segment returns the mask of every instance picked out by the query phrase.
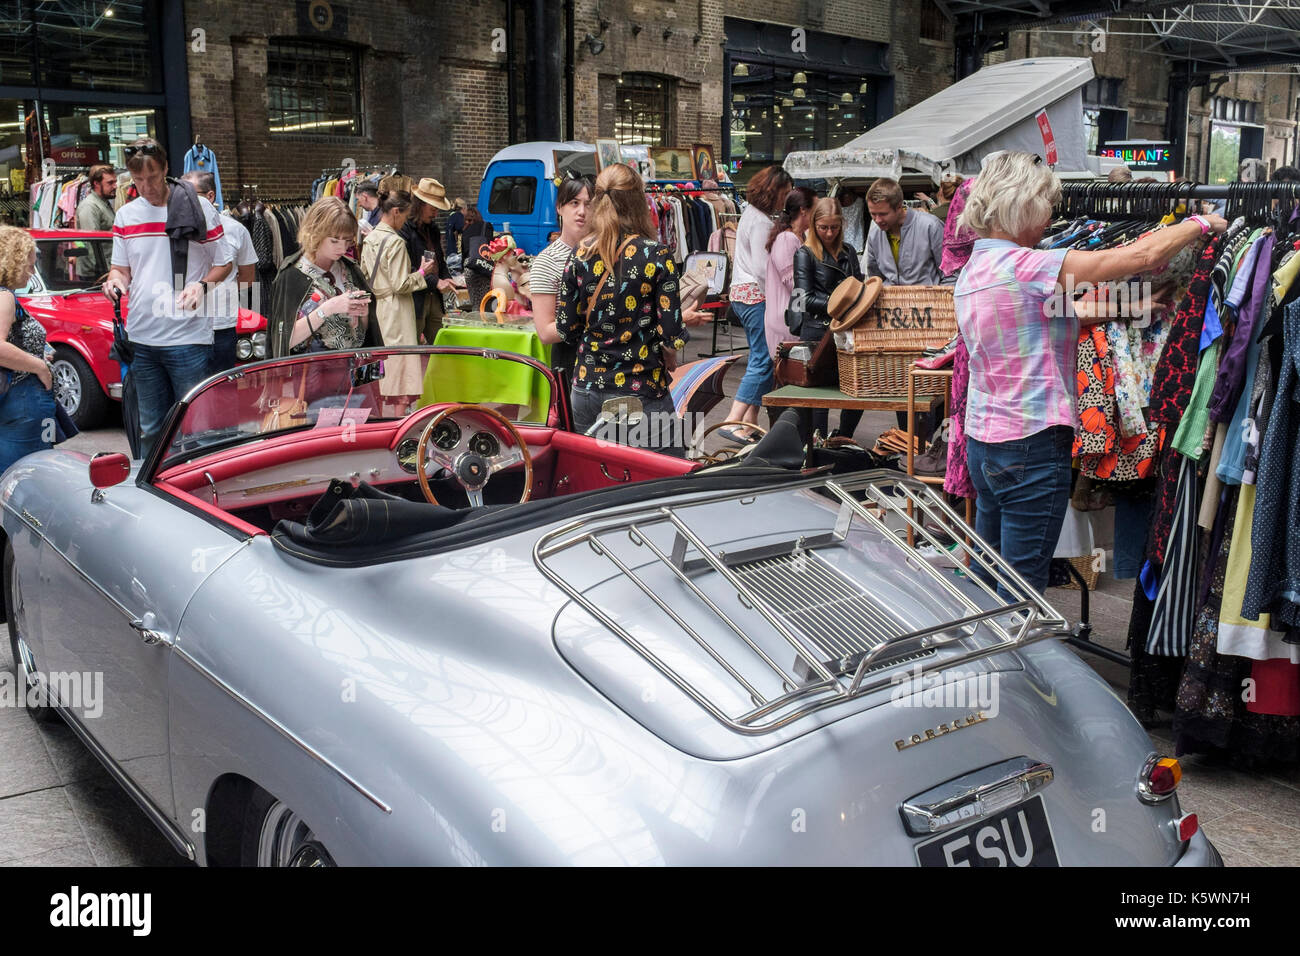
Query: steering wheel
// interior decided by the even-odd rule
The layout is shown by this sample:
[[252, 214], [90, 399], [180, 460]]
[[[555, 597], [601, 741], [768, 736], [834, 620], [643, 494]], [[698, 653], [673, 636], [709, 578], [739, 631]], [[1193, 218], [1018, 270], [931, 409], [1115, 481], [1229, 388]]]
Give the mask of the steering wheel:
[[747, 453], [752, 444], [743, 447], [738, 451], [723, 449], [716, 453], [709, 455], [701, 453], [704, 440], [717, 429], [728, 425], [739, 426], [755, 430], [761, 435], [767, 435], [767, 429], [755, 423], [728, 420], [720, 422], [708, 427], [698, 438], [693, 439], [687, 451], [687, 459], [707, 464], [711, 464], [734, 457], [739, 457]]
[[[478, 404], [450, 404], [432, 416], [422, 431], [417, 445], [416, 470], [422, 492], [429, 504], [439, 504], [432, 490], [424, 463], [428, 460], [449, 471], [457, 480], [468, 497], [471, 508], [484, 505], [482, 492], [491, 476], [522, 461], [525, 479], [520, 504], [530, 499], [533, 482], [533, 462], [527, 444], [513, 424], [494, 409]], [[481, 416], [494, 423], [494, 430], [510, 439], [514, 448], [503, 449], [493, 456], [485, 456], [469, 448], [472, 433], [464, 428], [456, 444], [450, 449], [443, 449], [430, 442], [437, 424], [452, 414], [463, 411]]]

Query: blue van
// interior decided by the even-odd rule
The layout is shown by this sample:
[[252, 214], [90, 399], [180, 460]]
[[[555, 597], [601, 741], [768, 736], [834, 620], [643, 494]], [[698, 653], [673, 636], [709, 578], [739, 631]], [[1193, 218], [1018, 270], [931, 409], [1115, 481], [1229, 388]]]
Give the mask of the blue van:
[[491, 224], [495, 233], [510, 232], [518, 246], [530, 255], [535, 255], [547, 245], [547, 236], [559, 228], [555, 205], [557, 189], [554, 182], [557, 157], [561, 165], [561, 173], [566, 168], [573, 168], [575, 173], [595, 176], [595, 146], [571, 140], [567, 142], [532, 142], [513, 145], [500, 150], [488, 165], [481, 184], [477, 205], [482, 218]]

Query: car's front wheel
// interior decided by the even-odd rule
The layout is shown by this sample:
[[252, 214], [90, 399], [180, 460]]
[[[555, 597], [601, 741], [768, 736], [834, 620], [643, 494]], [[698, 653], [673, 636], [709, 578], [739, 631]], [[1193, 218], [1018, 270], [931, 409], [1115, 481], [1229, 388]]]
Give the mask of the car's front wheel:
[[88, 430], [99, 426], [107, 413], [109, 399], [102, 390], [90, 367], [79, 353], [69, 347], [60, 345], [55, 347], [55, 355], [51, 364], [54, 396], [71, 418], [79, 429]]
[[23, 594], [18, 577], [16, 562], [12, 543], [6, 541], [3, 558], [3, 581], [7, 623], [11, 647], [16, 691], [30, 716], [39, 723], [51, 722], [57, 718], [57, 712], [53, 707], [32, 702], [35, 698], [34, 692], [38, 684], [36, 662], [26, 639], [26, 620]]
[[246, 808], [241, 856], [243, 865], [261, 867], [332, 867], [336, 865], [329, 853], [300, 815], [285, 803], [258, 788]]

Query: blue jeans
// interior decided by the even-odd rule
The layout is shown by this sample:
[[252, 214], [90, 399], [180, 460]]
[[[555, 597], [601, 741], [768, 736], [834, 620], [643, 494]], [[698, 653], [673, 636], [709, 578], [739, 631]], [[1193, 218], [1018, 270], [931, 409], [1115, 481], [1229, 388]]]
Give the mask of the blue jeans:
[[[976, 493], [976, 531], [1033, 587], [1041, 592], [1047, 587], [1050, 563], [1061, 532], [1070, 493], [1073, 432], [1068, 426], [1054, 426], [1022, 439], [999, 443], [986, 443], [967, 438], [967, 463]], [[989, 584], [993, 580], [980, 569], [976, 570]], [[1004, 588], [998, 592], [1007, 598]]]
[[37, 377], [29, 374], [0, 398], [0, 474], [25, 455], [51, 448], [55, 432], [55, 400], [52, 392], [44, 388]]
[[174, 404], [209, 375], [212, 347], [208, 345], [152, 346], [136, 344], [129, 374], [134, 377], [139, 413], [141, 458], [147, 458], [167, 415]]
[[214, 331], [214, 343], [212, 348], [209, 374], [217, 374], [234, 368], [237, 363], [236, 353], [237, 333], [237, 327], [233, 327], [226, 329], [219, 329]]
[[732, 308], [741, 321], [745, 330], [749, 351], [747, 369], [738, 386], [735, 400], [748, 405], [761, 405], [761, 398], [773, 387], [773, 363], [768, 351], [765, 330], [765, 303], [749, 304], [733, 303]]

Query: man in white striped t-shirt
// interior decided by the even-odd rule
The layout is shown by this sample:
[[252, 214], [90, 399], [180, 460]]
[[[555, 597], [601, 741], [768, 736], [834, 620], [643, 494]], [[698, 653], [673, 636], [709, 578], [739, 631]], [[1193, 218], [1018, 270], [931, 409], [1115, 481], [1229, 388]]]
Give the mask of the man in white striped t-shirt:
[[[168, 184], [166, 154], [156, 141], [143, 137], [126, 149], [126, 163], [140, 196], [117, 211], [113, 227], [112, 267], [103, 292], [110, 299], [129, 292], [126, 326], [133, 353], [129, 374], [136, 380], [141, 457], [147, 457], [164, 419], [173, 404], [207, 376], [213, 343], [213, 317], [203, 308], [207, 291], [231, 274], [232, 261], [217, 211], [209, 201], [196, 195], [189, 184]], [[184, 279], [174, 278], [171, 240], [166, 232], [170, 201], [185, 199], [175, 191], [186, 190], [196, 205], [191, 230], [196, 237], [188, 241]], [[186, 205], [176, 202], [178, 218]]]

